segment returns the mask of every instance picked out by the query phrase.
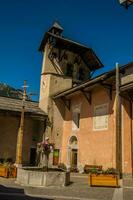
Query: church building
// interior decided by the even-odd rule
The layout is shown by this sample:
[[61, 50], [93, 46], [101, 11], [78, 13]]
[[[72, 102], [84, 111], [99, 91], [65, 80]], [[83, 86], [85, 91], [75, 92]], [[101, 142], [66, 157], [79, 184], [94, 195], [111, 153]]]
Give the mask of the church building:
[[[88, 47], [84, 45], [64, 37], [63, 34], [63, 29], [59, 23], [55, 22], [53, 25], [45, 34], [40, 45], [39, 50], [43, 55], [42, 67], [40, 83], [40, 95], [39, 102], [34, 102], [29, 99], [25, 101], [24, 126], [22, 161], [22, 165], [35, 165], [37, 143], [42, 141], [45, 137], [49, 137], [50, 142], [54, 144], [54, 149], [50, 156], [49, 166], [57, 166], [60, 164], [65, 165], [67, 169], [76, 170], [83, 173], [85, 165], [101, 166], [105, 169], [110, 168], [115, 168], [125, 176], [133, 177], [133, 62], [120, 67], [116, 64], [116, 69], [109, 71], [98, 76], [94, 77], [94, 72], [104, 66], [92, 48]], [[11, 158], [15, 161], [18, 131], [20, 124], [20, 120], [22, 108], [22, 100], [11, 97], [4, 97], [0, 95], [0, 134], [1, 138], [0, 153], [0, 159], [7, 158]]]
[[46, 129], [45, 136], [49, 137], [51, 142], [54, 142], [55, 146], [54, 152], [51, 155], [51, 165], [57, 165], [62, 162], [68, 168], [72, 169], [76, 167], [79, 172], [83, 172], [84, 166], [87, 165], [101, 165], [104, 169], [111, 168], [117, 168], [122, 173], [129, 176], [133, 176], [133, 108], [132, 104], [133, 98], [133, 62], [121, 67], [117, 73], [115, 69], [105, 73], [96, 77], [92, 77], [95, 71], [103, 67], [103, 65], [95, 53], [93, 49], [79, 43], [63, 37], [63, 29], [56, 21], [51, 28], [46, 32], [39, 48], [43, 55], [40, 89], [40, 95], [39, 106], [48, 116], [48, 125]]

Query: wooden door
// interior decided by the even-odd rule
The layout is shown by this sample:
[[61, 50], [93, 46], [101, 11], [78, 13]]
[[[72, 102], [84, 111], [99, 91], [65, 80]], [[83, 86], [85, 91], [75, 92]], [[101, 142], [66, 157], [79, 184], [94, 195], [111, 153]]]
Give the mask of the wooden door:
[[36, 156], [36, 148], [30, 148], [30, 165], [35, 166]]
[[73, 167], [77, 167], [77, 149], [72, 149], [71, 154], [71, 166]]
[[59, 163], [59, 149], [54, 149], [53, 156], [53, 165], [58, 165]]

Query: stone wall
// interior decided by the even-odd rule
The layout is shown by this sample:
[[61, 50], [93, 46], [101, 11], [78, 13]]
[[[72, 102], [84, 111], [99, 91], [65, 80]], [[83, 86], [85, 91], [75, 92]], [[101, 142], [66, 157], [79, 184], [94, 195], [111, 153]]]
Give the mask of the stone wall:
[[43, 172], [39, 170], [38, 171], [34, 169], [18, 168], [17, 175], [17, 183], [28, 186], [39, 186], [43, 187], [54, 186], [65, 186], [69, 184], [70, 182], [70, 173], [68, 172], [60, 172], [56, 171], [50, 172]]
[[[14, 116], [10, 115], [6, 116], [6, 117], [1, 114], [0, 117], [0, 142], [1, 140], [0, 149], [0, 158], [5, 158], [3, 159], [12, 158], [15, 162], [16, 152], [16, 148], [18, 129], [19, 129], [20, 117], [18, 116]], [[43, 122], [29, 118], [26, 117], [25, 120], [24, 132], [23, 145], [23, 163], [25, 164], [29, 164], [30, 160], [30, 148], [36, 148], [36, 146], [37, 142], [42, 140], [42, 136], [44, 129], [44, 122]]]
[[67, 77], [68, 78], [62, 77], [60, 77], [56, 75], [46, 74], [48, 75], [43, 75], [41, 76], [40, 93], [39, 107], [44, 111], [47, 113], [48, 113], [48, 109], [50, 109], [51, 105], [51, 101], [52, 101], [51, 97], [56, 94], [64, 91], [72, 87], [72, 79]]

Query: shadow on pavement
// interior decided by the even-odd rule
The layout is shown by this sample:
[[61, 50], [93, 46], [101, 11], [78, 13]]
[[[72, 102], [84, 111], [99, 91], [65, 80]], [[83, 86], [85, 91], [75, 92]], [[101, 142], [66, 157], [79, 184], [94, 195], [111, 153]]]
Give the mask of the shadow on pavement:
[[14, 188], [8, 187], [1, 185], [0, 186], [0, 200], [10, 200], [8, 199], [13, 200], [53, 200], [55, 199], [51, 199], [43, 198], [33, 197], [29, 196], [24, 193], [24, 189]]

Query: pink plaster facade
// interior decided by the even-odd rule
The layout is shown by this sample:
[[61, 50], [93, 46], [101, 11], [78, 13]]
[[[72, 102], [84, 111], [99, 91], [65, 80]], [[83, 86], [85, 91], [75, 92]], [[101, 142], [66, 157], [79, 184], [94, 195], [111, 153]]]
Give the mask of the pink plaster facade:
[[[71, 164], [71, 155], [69, 155], [69, 141], [72, 136], [76, 136], [77, 140], [77, 166], [79, 169], [84, 167], [86, 164], [91, 165], [102, 165], [104, 169], [111, 168], [116, 168], [116, 133], [115, 114], [116, 116], [115, 109], [115, 93], [114, 91], [111, 100], [105, 89], [101, 86], [98, 86], [93, 89], [92, 94], [92, 103], [90, 104], [82, 93], [74, 94], [71, 98], [71, 108], [70, 112], [66, 107], [65, 118], [63, 128], [62, 144], [61, 157], [61, 162], [66, 164], [69, 168]], [[123, 162], [122, 160], [123, 166], [123, 173], [128, 174], [132, 174], [131, 147], [131, 119], [129, 115], [129, 101], [124, 101], [122, 110], [123, 120], [122, 127], [123, 125], [122, 132], [122, 146]], [[108, 128], [105, 130], [94, 130], [93, 123], [94, 111], [94, 107], [98, 105], [102, 105], [103, 104], [108, 104]], [[73, 121], [72, 116], [73, 111], [75, 108], [80, 110], [80, 126], [77, 130], [73, 130], [72, 126]]]
[[[121, 173], [121, 162], [122, 164], [122, 172], [126, 174], [133, 174], [133, 129], [132, 131], [133, 123], [133, 116], [131, 116], [131, 106], [128, 100], [123, 100], [126, 98], [128, 90], [130, 89], [130, 94], [132, 99], [133, 83], [133, 62], [125, 66], [125, 72], [120, 73], [120, 81], [119, 86], [127, 87], [128, 83], [130, 88], [124, 91], [125, 98], [121, 97], [122, 101], [121, 108], [122, 106], [122, 113], [119, 112], [119, 116], [117, 115], [116, 110], [120, 110], [116, 100], [119, 95], [116, 95], [116, 87], [119, 77], [116, 82], [116, 71], [114, 70], [103, 74], [94, 78], [91, 76], [95, 70], [103, 66], [101, 62], [89, 51], [84, 46], [62, 37], [62, 33], [63, 29], [60, 29], [60, 26], [56, 24], [48, 31], [51, 31], [55, 42], [54, 46], [52, 46], [50, 35], [48, 39], [46, 33], [45, 40], [43, 40], [40, 47], [44, 55], [41, 78], [40, 97], [40, 108], [46, 112], [50, 121], [52, 124], [48, 133], [49, 138], [55, 143], [55, 149], [59, 151], [59, 163], [64, 163], [69, 169], [75, 162], [77, 167], [81, 172], [85, 165], [102, 165], [104, 169], [111, 168], [117, 168]], [[87, 91], [91, 91], [91, 102], [89, 101], [84, 93]], [[118, 118], [122, 116], [121, 128], [119, 125]], [[122, 161], [119, 155], [122, 154]], [[81, 120], [75, 122], [77, 118]], [[86, 52], [84, 55], [80, 52]]]
[[[72, 110], [71, 108], [70, 113], [66, 108], [66, 114], [64, 124], [63, 132], [62, 151], [62, 159], [61, 157], [62, 162], [66, 163], [68, 162], [67, 157], [67, 148], [69, 141], [69, 140], [74, 134], [77, 138], [78, 142], [77, 147], [78, 145], [78, 164], [84, 166], [85, 164], [96, 165], [101, 165], [105, 167], [105, 168], [110, 167], [115, 167], [115, 130], [114, 109], [114, 96], [112, 102], [109, 98], [109, 97], [106, 92], [103, 88], [97, 88], [93, 90], [92, 97], [92, 101], [91, 106], [85, 97], [81, 94], [76, 95], [72, 98], [71, 105], [72, 108], [75, 104], [80, 106], [80, 125], [79, 129], [73, 131], [72, 128]], [[110, 106], [109, 107], [108, 130], [101, 130], [99, 131], [93, 130], [93, 112], [94, 106], [99, 105], [102, 104], [107, 104]]]
[[132, 164], [133, 161], [131, 160], [133, 159], [132, 156], [133, 156], [132, 153], [132, 147], [133, 149], [132, 142], [132, 135], [131, 133], [133, 130], [131, 132], [131, 130], [133, 126], [133, 115], [131, 118], [131, 114], [130, 105], [129, 101], [125, 100], [123, 100], [123, 102], [122, 109], [123, 107], [122, 114], [122, 130], [123, 138], [122, 142], [123, 148], [123, 171], [127, 174], [132, 174], [133, 167]]

